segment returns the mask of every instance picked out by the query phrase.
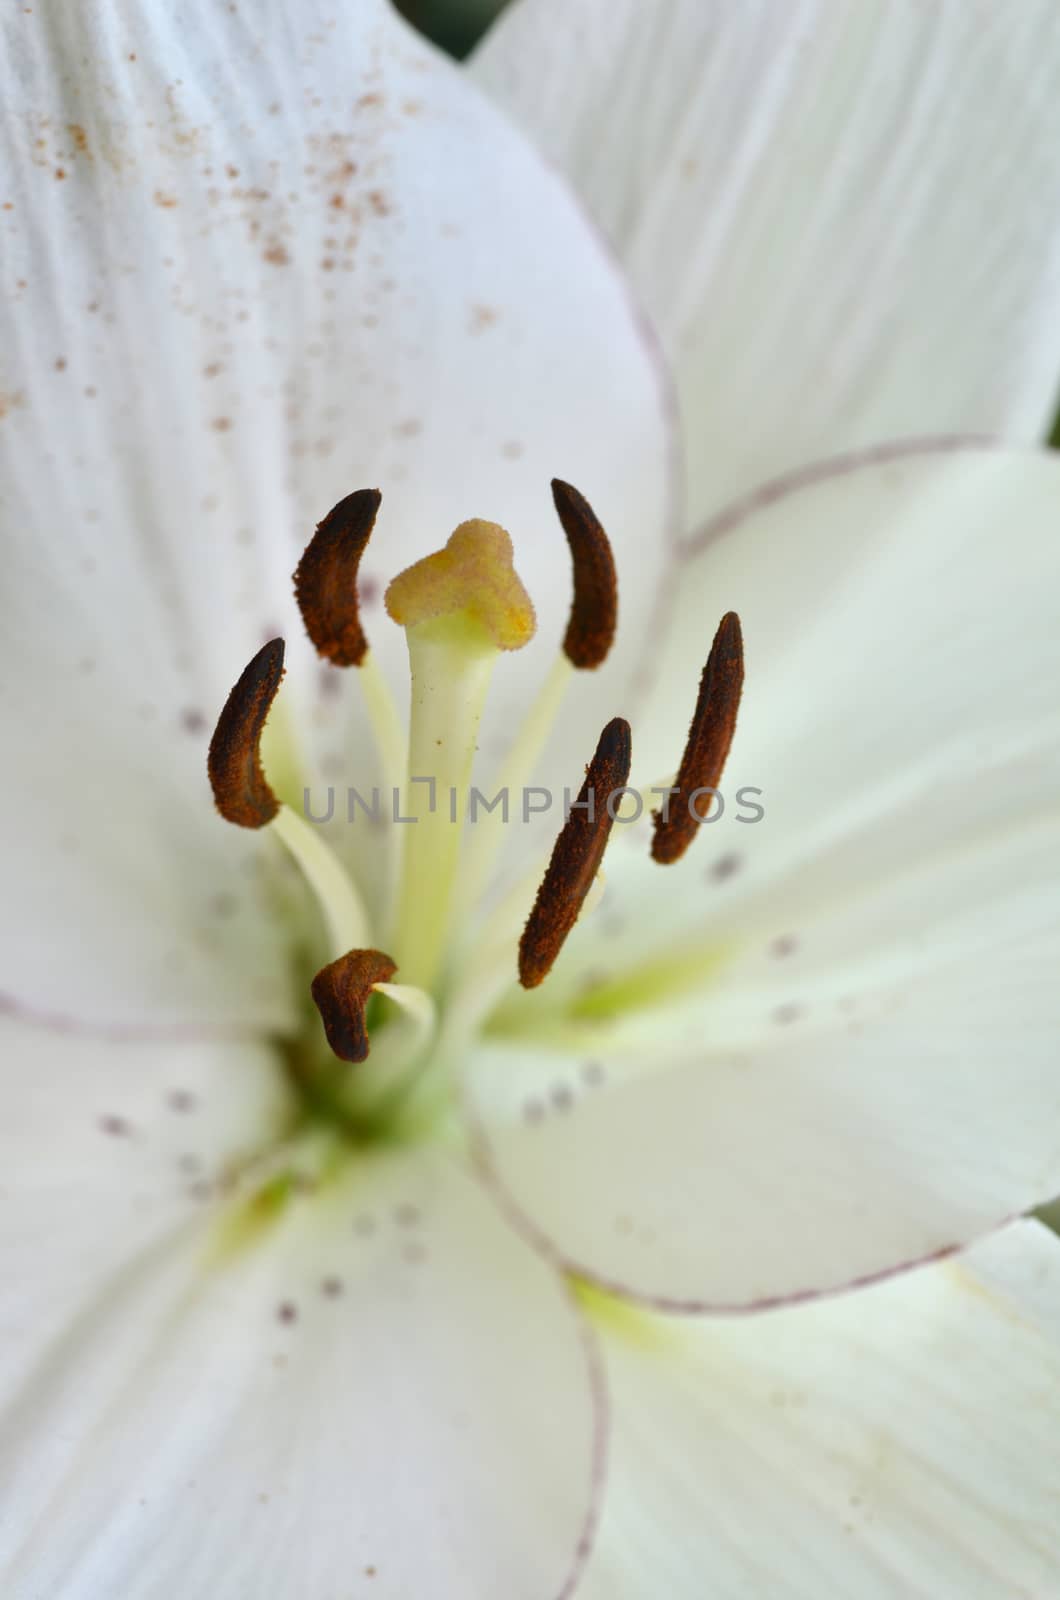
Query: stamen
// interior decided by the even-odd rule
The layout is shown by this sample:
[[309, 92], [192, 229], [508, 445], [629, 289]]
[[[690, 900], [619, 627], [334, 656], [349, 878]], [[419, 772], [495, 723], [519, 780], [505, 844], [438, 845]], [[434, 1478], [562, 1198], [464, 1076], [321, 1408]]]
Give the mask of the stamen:
[[294, 573], [294, 587], [308, 636], [320, 655], [339, 667], [360, 666], [369, 647], [360, 622], [357, 585], [358, 567], [373, 529], [381, 501], [380, 491], [366, 488], [346, 496], [321, 520]]
[[262, 731], [283, 677], [284, 641], [279, 637], [266, 644], [248, 664], [222, 710], [208, 751], [208, 774], [218, 810], [227, 821], [249, 828], [271, 827], [298, 864], [315, 895], [327, 923], [331, 948], [342, 951], [365, 938], [368, 919], [362, 900], [344, 870], [315, 829], [288, 806], [280, 803], [264, 774], [260, 750]]
[[208, 751], [208, 772], [216, 807], [227, 821], [246, 828], [261, 828], [274, 820], [280, 804], [265, 777], [260, 756], [260, 741], [265, 722], [283, 676], [285, 647], [283, 638], [275, 638], [262, 647], [244, 670], [230, 694], [218, 720]]
[[676, 861], [686, 852], [713, 801], [713, 793], [699, 795], [697, 791], [717, 790], [733, 738], [744, 678], [742, 635], [738, 615], [729, 611], [720, 622], [702, 676], [687, 743], [675, 781], [677, 792], [670, 797], [668, 816], [659, 811], [653, 813], [655, 831], [651, 849], [652, 859], [665, 865]]
[[606, 533], [589, 504], [576, 488], [559, 479], [552, 479], [552, 490], [555, 507], [568, 541], [573, 565], [574, 597], [562, 649], [574, 667], [584, 670], [596, 669], [608, 655], [616, 632], [618, 595], [616, 571], [612, 552]]
[[286, 804], [280, 806], [273, 824], [273, 830], [298, 866], [315, 897], [326, 924], [330, 951], [342, 952], [362, 943], [368, 935], [369, 919], [364, 903], [355, 885], [316, 827]]
[[600, 866], [613, 823], [611, 795], [627, 785], [631, 760], [631, 730], [627, 721], [616, 717], [603, 730], [577, 800], [558, 838], [519, 945], [519, 980], [524, 988], [535, 988], [549, 973], [577, 919]]
[[372, 949], [354, 949], [322, 968], [313, 979], [311, 987], [312, 996], [321, 1016], [328, 1042], [335, 1055], [348, 1062], [362, 1062], [369, 1056], [369, 1043], [365, 1014], [368, 1001], [376, 985], [389, 982], [397, 970], [395, 962], [385, 953]]

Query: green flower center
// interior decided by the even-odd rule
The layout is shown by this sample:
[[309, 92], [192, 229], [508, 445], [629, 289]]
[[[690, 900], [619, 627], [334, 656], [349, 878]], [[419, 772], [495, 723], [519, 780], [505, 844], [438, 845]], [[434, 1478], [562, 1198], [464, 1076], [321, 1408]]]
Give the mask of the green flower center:
[[[532, 991], [546, 978], [576, 922], [599, 897], [600, 867], [611, 830], [630, 791], [631, 729], [621, 717], [606, 725], [548, 860], [538, 861], [482, 916], [479, 911], [504, 837], [502, 809], [475, 811], [471, 783], [477, 736], [499, 653], [525, 647], [535, 634], [534, 607], [514, 568], [511, 539], [499, 525], [475, 519], [459, 526], [444, 547], [396, 576], [386, 593], [386, 611], [407, 633], [411, 687], [407, 733], [369, 647], [358, 612], [357, 572], [381, 503], [377, 491], [360, 491], [344, 499], [320, 524], [295, 573], [295, 590], [309, 637], [325, 660], [356, 671], [373, 724], [382, 776], [399, 802], [402, 825], [389, 831], [389, 891], [374, 918], [319, 825], [277, 798], [266, 774], [261, 741], [284, 674], [284, 641], [271, 639], [246, 667], [223, 709], [209, 750], [209, 774], [218, 810], [235, 825], [271, 831], [297, 863], [318, 904], [327, 944], [327, 962], [307, 972], [305, 1026], [284, 1048], [308, 1121], [355, 1141], [425, 1137], [445, 1126], [458, 1073], [476, 1034], [516, 982]], [[609, 651], [617, 621], [617, 582], [607, 537], [583, 496], [557, 480], [553, 498], [573, 556], [574, 600], [562, 652], [512, 743], [491, 794], [519, 795], [532, 772], [573, 672], [597, 667]], [[676, 781], [660, 791], [678, 804], [678, 818], [655, 812], [655, 860], [674, 861], [687, 847], [701, 818], [697, 797], [718, 780], [733, 732], [742, 679], [740, 626], [732, 614], [722, 621], [703, 679], [689, 740]]]

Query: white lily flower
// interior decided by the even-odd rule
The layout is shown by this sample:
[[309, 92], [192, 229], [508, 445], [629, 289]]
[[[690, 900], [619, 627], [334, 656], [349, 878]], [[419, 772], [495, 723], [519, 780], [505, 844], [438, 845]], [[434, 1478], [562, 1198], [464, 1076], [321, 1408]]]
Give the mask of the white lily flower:
[[[613, 261], [560, 180], [462, 74], [420, 44], [379, 0], [244, 12], [198, 1], [176, 19], [93, 5], [5, 18], [7, 336], [3, 342], [5, 866], [2, 948], [5, 1321], [0, 1569], [12, 1597], [561, 1596], [1045, 1593], [1060, 1559], [1052, 1508], [1060, 1254], [1036, 1223], [994, 1230], [1060, 1185], [1057, 958], [1056, 459], [964, 439], [986, 425], [1023, 439], [1039, 432], [1055, 371], [1055, 241], [1040, 205], [1060, 158], [1048, 67], [1060, 44], [1051, 8], [1031, 3], [980, 47], [960, 9], [798, 7], [734, 6], [713, 57], [678, 6], [647, 97], [584, 6], [583, 85], [547, 125], [649, 301], [676, 372], [689, 469], [679, 484], [667, 371]], [[345, 794], [429, 774], [458, 795], [498, 771], [559, 795], [593, 754], [605, 788], [626, 777], [641, 791], [677, 770], [711, 635], [734, 610], [748, 644], [748, 679], [721, 790], [761, 789], [762, 820], [693, 824], [682, 859], [660, 866], [647, 819], [612, 827], [602, 899], [591, 886], [605, 838], [578, 823], [535, 901], [559, 818], [461, 831], [403, 784], [408, 826], [344, 819]], [[618, 642], [596, 672], [570, 640], [570, 562], [546, 490], [559, 471], [592, 496], [618, 567]], [[561, 83], [549, 6], [523, 3], [481, 59], [530, 117], [521, 75]], [[730, 176], [705, 234], [685, 135]], [[730, 731], [738, 636], [725, 624], [709, 713]], [[608, 551], [580, 497], [560, 485], [556, 504], [573, 545]], [[581, 573], [574, 612], [609, 638], [605, 584]], [[637, 160], [608, 150], [623, 103], [646, 130]], [[909, 172], [929, 227], [894, 238]], [[746, 120], [722, 141], [710, 109], [724, 85]], [[331, 785], [343, 798], [327, 829], [298, 814]], [[827, 356], [857, 302], [857, 336], [838, 367]], [[311, 526], [352, 490], [297, 568]], [[879, 445], [891, 426], [948, 436]], [[613, 6], [618, 41], [644, 11]], [[959, 276], [984, 228], [993, 253]], [[847, 453], [789, 472], [800, 451]], [[753, 1319], [671, 1315], [774, 1308]], [[211, 741], [225, 692], [251, 662]]]

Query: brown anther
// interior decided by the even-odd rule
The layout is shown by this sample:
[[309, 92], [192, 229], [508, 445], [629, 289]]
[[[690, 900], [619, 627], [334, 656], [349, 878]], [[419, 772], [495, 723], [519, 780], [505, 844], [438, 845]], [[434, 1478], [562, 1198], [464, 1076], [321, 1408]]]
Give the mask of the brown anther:
[[354, 949], [322, 968], [313, 979], [311, 986], [312, 997], [321, 1016], [328, 1042], [335, 1055], [347, 1062], [360, 1062], [366, 1059], [370, 1049], [365, 1017], [368, 1001], [376, 984], [390, 981], [397, 969], [393, 960], [383, 952], [373, 949]]
[[562, 649], [574, 667], [583, 670], [591, 670], [602, 664], [609, 652], [616, 632], [618, 597], [616, 568], [607, 535], [588, 502], [577, 489], [560, 479], [553, 479], [551, 487], [556, 510], [568, 541], [573, 565], [574, 596]]
[[359, 666], [369, 645], [360, 624], [357, 581], [359, 564], [373, 529], [381, 501], [380, 491], [365, 489], [354, 492], [339, 502], [319, 524], [294, 573], [295, 592], [308, 636], [320, 655], [337, 666]]
[[631, 730], [627, 721], [616, 717], [604, 728], [581, 789], [558, 838], [519, 945], [519, 981], [524, 988], [534, 988], [548, 975], [577, 919], [600, 866], [619, 803], [611, 797], [627, 785], [631, 761]]
[[696, 794], [697, 790], [717, 790], [734, 735], [744, 676], [742, 634], [738, 615], [729, 611], [719, 624], [701, 679], [691, 727], [667, 812], [653, 811], [655, 829], [651, 849], [653, 860], [667, 865], [679, 859], [689, 847], [703, 818], [709, 813], [714, 793]]
[[265, 722], [283, 676], [285, 647], [283, 638], [275, 638], [262, 647], [245, 669], [227, 699], [210, 742], [208, 754], [208, 773], [217, 809], [226, 820], [242, 827], [261, 828], [273, 820], [280, 805], [265, 777], [260, 758], [260, 740]]

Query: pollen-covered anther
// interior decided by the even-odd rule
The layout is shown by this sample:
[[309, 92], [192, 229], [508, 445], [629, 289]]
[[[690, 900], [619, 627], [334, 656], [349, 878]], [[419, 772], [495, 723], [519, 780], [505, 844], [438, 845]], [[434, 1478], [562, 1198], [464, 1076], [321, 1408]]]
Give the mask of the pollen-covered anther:
[[321, 656], [340, 668], [361, 665], [369, 645], [360, 622], [358, 595], [358, 567], [371, 535], [381, 502], [379, 490], [365, 489], [352, 493], [339, 502], [319, 524], [294, 573], [295, 593], [309, 638]]
[[687, 851], [703, 818], [708, 814], [723, 772], [734, 735], [744, 676], [742, 633], [738, 615], [729, 611], [719, 624], [701, 679], [689, 736], [666, 810], [653, 812], [654, 832], [651, 849], [653, 860], [666, 865], [679, 859]]
[[398, 969], [393, 959], [378, 949], [352, 949], [321, 969], [312, 980], [311, 993], [321, 1017], [328, 1042], [335, 1055], [344, 1061], [358, 1063], [367, 1059], [370, 1050], [366, 1019], [366, 1007], [375, 985], [389, 982]]
[[265, 777], [260, 758], [260, 741], [265, 722], [283, 676], [285, 647], [283, 638], [275, 638], [261, 648], [244, 670], [230, 694], [218, 720], [208, 751], [208, 773], [217, 809], [227, 821], [246, 828], [263, 828], [276, 817], [280, 805]]
[[417, 562], [394, 578], [386, 591], [385, 604], [391, 618], [408, 629], [442, 617], [469, 616], [479, 625], [498, 650], [517, 650], [529, 642], [536, 627], [533, 604], [514, 568], [512, 542], [506, 530], [494, 523], [475, 518], [458, 525], [443, 548]]
[[575, 923], [598, 872], [618, 808], [615, 796], [627, 786], [631, 761], [631, 731], [628, 722], [617, 717], [604, 727], [581, 789], [555, 845], [532, 910], [520, 940], [518, 958], [519, 981], [524, 988], [537, 987], [549, 973]]
[[556, 511], [567, 538], [572, 560], [574, 591], [572, 607], [562, 648], [572, 665], [579, 670], [591, 670], [601, 665], [611, 649], [617, 626], [618, 594], [615, 564], [607, 535], [588, 502], [577, 489], [559, 479], [553, 479], [551, 487]]

